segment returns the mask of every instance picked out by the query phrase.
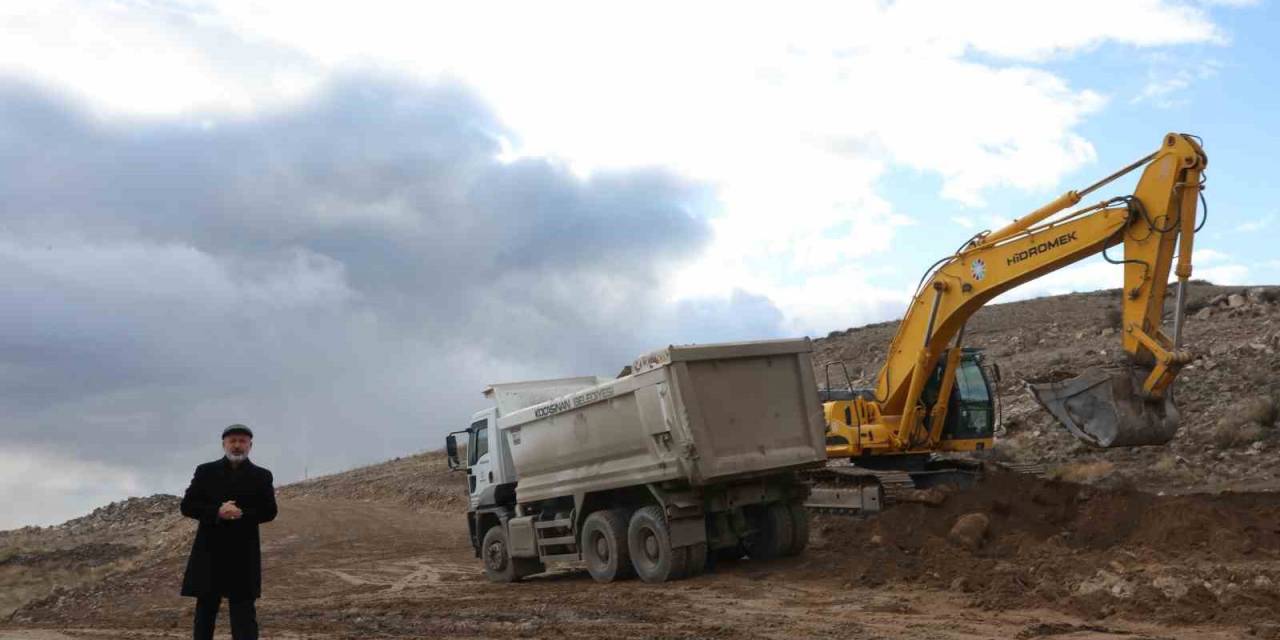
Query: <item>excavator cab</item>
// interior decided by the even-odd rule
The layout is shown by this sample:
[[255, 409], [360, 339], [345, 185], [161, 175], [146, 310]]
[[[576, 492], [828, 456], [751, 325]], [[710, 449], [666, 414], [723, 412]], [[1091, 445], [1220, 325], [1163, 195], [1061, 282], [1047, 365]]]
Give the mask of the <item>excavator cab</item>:
[[[998, 367], [986, 364], [981, 349], [965, 347], [957, 365], [953, 390], [949, 395], [945, 420], [938, 442], [929, 448], [930, 452], [955, 452], [982, 450], [992, 447], [998, 408], [993, 380], [998, 381]], [[873, 444], [884, 441], [871, 433], [860, 439], [861, 425], [856, 426], [862, 418], [865, 406], [876, 401], [875, 390], [870, 388], [854, 388], [844, 363], [836, 361], [826, 364], [826, 386], [817, 391], [828, 420], [827, 442], [829, 455], [840, 457], [851, 455], [835, 453], [849, 447], [853, 456], [882, 455]], [[922, 392], [922, 401], [926, 407], [932, 407], [938, 400], [948, 358], [944, 352]], [[843, 388], [831, 386], [830, 371], [838, 366], [846, 381]], [[917, 446], [897, 453], [916, 455], [923, 453]], [[926, 431], [932, 432], [931, 415], [927, 415], [924, 424]], [[868, 463], [864, 457], [860, 464]]]
[[[964, 347], [955, 376], [955, 386], [950, 395], [941, 437], [943, 450], [956, 451], [983, 450], [991, 445], [996, 421], [996, 408], [994, 388], [980, 348]], [[931, 406], [937, 401], [945, 368], [946, 356], [944, 353], [921, 395], [926, 406]], [[925, 418], [925, 427], [932, 430], [931, 415]]]

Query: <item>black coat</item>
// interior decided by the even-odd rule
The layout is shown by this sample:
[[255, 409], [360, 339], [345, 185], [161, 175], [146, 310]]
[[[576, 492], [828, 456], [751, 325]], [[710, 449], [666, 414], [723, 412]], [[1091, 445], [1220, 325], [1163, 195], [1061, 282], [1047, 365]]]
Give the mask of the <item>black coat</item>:
[[[225, 457], [219, 460], [199, 465], [181, 503], [181, 514], [198, 520], [199, 524], [184, 576], [181, 594], [187, 596], [221, 595], [233, 599], [258, 598], [261, 594], [261, 561], [259, 535], [259, 524], [273, 520], [277, 514], [272, 473], [246, 460], [234, 469]], [[218, 517], [218, 509], [226, 500], [233, 500], [242, 511], [242, 518], [224, 521]]]

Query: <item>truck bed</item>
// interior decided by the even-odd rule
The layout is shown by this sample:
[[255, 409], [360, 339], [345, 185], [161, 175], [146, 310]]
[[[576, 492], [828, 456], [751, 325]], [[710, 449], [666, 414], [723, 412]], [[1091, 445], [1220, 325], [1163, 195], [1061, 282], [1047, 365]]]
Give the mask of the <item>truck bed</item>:
[[501, 416], [497, 426], [509, 444], [518, 479], [516, 499], [522, 503], [560, 496], [668, 481], [681, 481], [698, 486], [789, 470], [825, 462], [825, 428], [812, 374], [809, 339], [674, 346], [638, 358], [631, 374]]

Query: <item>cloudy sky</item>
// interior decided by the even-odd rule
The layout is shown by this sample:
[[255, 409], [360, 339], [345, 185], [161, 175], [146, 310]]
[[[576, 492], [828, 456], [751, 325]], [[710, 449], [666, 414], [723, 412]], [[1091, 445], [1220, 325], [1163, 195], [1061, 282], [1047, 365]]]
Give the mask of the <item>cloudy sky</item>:
[[[480, 406], [485, 383], [538, 377], [614, 373], [638, 353], [670, 343], [812, 335], [898, 316], [921, 270], [976, 231], [996, 226], [1151, 151], [1168, 130], [1198, 133], [1207, 141], [1211, 220], [1197, 241], [1197, 276], [1228, 284], [1280, 282], [1278, 183], [1270, 143], [1280, 131], [1276, 8], [1247, 2], [1135, 1], [1063, 2], [601, 3], [349, 3], [127, 0], [82, 3], [41, 1], [0, 4], [0, 502], [0, 528], [57, 522], [124, 496], [183, 490], [193, 464], [217, 457], [220, 427], [245, 421], [258, 431], [255, 459], [287, 481], [432, 448]], [[1116, 286], [1119, 276], [1098, 258], [1011, 292], [1007, 298]]]

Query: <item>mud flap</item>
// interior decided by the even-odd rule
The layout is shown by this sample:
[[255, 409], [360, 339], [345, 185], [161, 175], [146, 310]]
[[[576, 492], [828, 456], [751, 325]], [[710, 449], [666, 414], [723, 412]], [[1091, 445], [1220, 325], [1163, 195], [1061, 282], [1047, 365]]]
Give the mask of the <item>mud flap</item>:
[[1165, 444], [1172, 439], [1179, 426], [1179, 415], [1172, 398], [1172, 388], [1160, 399], [1146, 399], [1140, 388], [1148, 373], [1137, 367], [1095, 367], [1076, 377], [1058, 382], [1028, 384], [1028, 388], [1039, 403], [1076, 437], [1092, 445], [1103, 448]]

